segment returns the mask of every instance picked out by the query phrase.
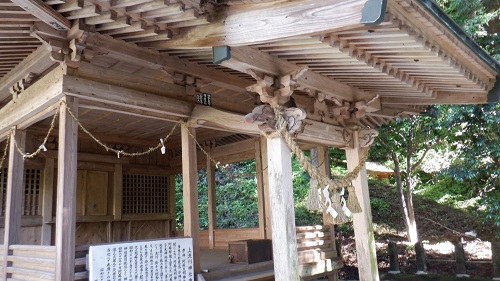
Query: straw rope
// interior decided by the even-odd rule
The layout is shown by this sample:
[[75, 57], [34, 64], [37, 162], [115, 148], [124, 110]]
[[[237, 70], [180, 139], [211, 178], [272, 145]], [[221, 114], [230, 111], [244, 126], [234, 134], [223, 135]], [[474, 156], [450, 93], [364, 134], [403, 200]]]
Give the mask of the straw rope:
[[322, 186], [329, 186], [330, 192], [334, 195], [339, 192], [342, 188], [347, 188], [349, 195], [347, 205], [352, 213], [358, 213], [362, 211], [355, 193], [352, 182], [357, 176], [367, 161], [369, 148], [362, 148], [361, 158], [357, 166], [350, 172], [340, 179], [332, 179], [321, 174], [318, 168], [315, 167], [307, 158], [304, 153], [293, 139], [292, 134], [287, 129], [287, 122], [283, 115], [283, 109], [278, 106], [273, 106], [273, 108], [277, 122], [277, 130], [269, 133], [264, 133], [265, 136], [269, 138], [274, 138], [279, 136], [283, 137], [290, 149], [296, 156], [299, 162], [309, 174], [313, 178]]

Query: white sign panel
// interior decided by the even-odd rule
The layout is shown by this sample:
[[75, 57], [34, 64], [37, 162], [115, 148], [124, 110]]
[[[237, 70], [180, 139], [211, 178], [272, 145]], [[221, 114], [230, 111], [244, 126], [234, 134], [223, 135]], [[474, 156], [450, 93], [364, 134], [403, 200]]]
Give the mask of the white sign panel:
[[176, 238], [172, 239], [139, 241], [112, 244], [98, 245], [89, 247], [89, 281], [194, 281], [193, 256], [193, 248], [192, 238]]

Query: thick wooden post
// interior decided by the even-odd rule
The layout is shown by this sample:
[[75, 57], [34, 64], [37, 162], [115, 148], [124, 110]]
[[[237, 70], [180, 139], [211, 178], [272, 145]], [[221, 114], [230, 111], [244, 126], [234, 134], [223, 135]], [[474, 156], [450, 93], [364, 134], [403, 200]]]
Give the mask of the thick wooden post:
[[459, 241], [454, 242], [455, 250], [455, 257], [457, 265], [456, 276], [457, 277], [469, 277], [466, 270], [466, 262], [465, 253], [463, 248], [463, 244]]
[[[359, 202], [362, 209], [362, 213], [353, 214], [353, 222], [356, 241], [356, 249], [357, 253], [359, 277], [361, 281], [375, 281], [379, 280], [378, 266], [377, 263], [374, 237], [372, 220], [371, 207], [369, 197], [369, 190], [367, 178], [366, 168], [362, 168], [357, 178], [352, 181]], [[346, 153], [348, 170], [352, 171], [358, 164], [362, 156], [359, 141], [359, 132], [353, 132], [354, 148], [350, 149], [346, 149]]]
[[209, 243], [209, 249], [215, 249], [215, 244], [214, 231], [217, 227], [216, 214], [216, 192], [215, 169], [215, 165], [208, 156], [207, 159], [207, 170], [208, 192], [208, 221]]
[[42, 216], [43, 220], [41, 238], [41, 245], [51, 245], [52, 229], [52, 225], [51, 223], [53, 214], [52, 210], [53, 206], [54, 180], [54, 170], [55, 160], [52, 158], [46, 158], [45, 162], [43, 184], [42, 210]]
[[279, 138], [268, 138], [267, 142], [268, 154], [268, 167], [270, 198], [270, 203], [272, 207], [271, 214], [271, 219], [273, 234], [272, 240], [275, 278], [278, 281], [295, 281], [300, 280], [298, 265], [298, 261], [295, 220], [293, 191], [292, 180], [291, 153], [290, 148], [280, 136]]
[[197, 164], [196, 145], [194, 140], [195, 132], [194, 128], [190, 128], [185, 125], [181, 126], [182, 156], [183, 191], [184, 228], [184, 235], [187, 236], [192, 237], [193, 241], [194, 272], [195, 276], [200, 272], [200, 255], [199, 214], [198, 207]]
[[417, 272], [415, 273], [418, 275], [425, 275], [427, 274], [426, 255], [425, 250], [421, 241], [419, 241], [415, 243], [416, 261]]
[[[71, 117], [64, 106], [60, 107], [59, 128], [59, 142], [58, 161], [56, 219], [56, 281], [74, 280], [75, 254], [75, 232], [76, 210], [77, 163], [77, 150], [78, 128], [77, 122]], [[75, 116], [78, 116], [78, 99], [69, 96], [66, 100], [67, 106]]]
[[7, 179], [7, 187], [5, 217], [4, 236], [3, 267], [4, 271], [2, 275], [4, 280], [8, 280], [7, 267], [8, 266], [7, 257], [9, 253], [9, 246], [20, 242], [22, 208], [22, 198], [24, 190], [24, 161], [23, 156], [19, 154], [15, 146], [15, 142], [17, 142], [19, 148], [25, 153], [26, 132], [16, 129], [10, 134], [9, 153]]
[[493, 275], [493, 280], [500, 280], [500, 241], [492, 241], [491, 243], [492, 255]]
[[388, 272], [388, 273], [393, 274], [398, 274], [400, 273], [400, 269], [398, 253], [398, 248], [396, 243], [392, 241], [389, 241], [388, 246], [388, 251], [390, 263], [390, 268]]

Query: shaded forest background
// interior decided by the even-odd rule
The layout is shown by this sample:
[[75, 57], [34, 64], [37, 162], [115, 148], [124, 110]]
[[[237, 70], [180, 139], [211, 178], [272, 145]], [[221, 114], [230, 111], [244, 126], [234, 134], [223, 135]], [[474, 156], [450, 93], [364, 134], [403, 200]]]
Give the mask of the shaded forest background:
[[[474, 105], [434, 106], [439, 111], [436, 117], [420, 116], [401, 116], [380, 129], [380, 137], [370, 151], [370, 161], [379, 162], [388, 167], [398, 170], [402, 179], [398, 185], [398, 178], [393, 176], [384, 181], [370, 180], [371, 201], [376, 223], [377, 216], [391, 218], [391, 214], [400, 211], [395, 202], [399, 196], [384, 196], [401, 191], [415, 195], [417, 214], [417, 224], [426, 224], [423, 219], [418, 217], [423, 207], [436, 214], [441, 209], [435, 206], [451, 208], [465, 214], [468, 219], [459, 218], [460, 222], [470, 222], [470, 230], [475, 229], [483, 239], [492, 239], [500, 235], [500, 103], [494, 104]], [[255, 172], [255, 161], [246, 161], [221, 167], [216, 173], [217, 228], [237, 228], [254, 227], [258, 226], [257, 196]], [[437, 0], [443, 9], [486, 51], [498, 61], [500, 57], [500, 0]], [[293, 161], [293, 173], [296, 220], [296, 225], [308, 225], [321, 224], [321, 213], [307, 210], [306, 202], [309, 191], [309, 176], [297, 162]], [[200, 227], [204, 229], [208, 228], [208, 201], [206, 171], [202, 169], [199, 173], [199, 195]], [[330, 147], [331, 169], [333, 178], [343, 176], [346, 172], [345, 153], [341, 150]], [[177, 185], [177, 226], [182, 229], [182, 182], [178, 176]], [[468, 225], [456, 226], [453, 218], [439, 222], [449, 228], [463, 228]], [[386, 227], [397, 229], [404, 227], [402, 220], [392, 220], [394, 224]]]

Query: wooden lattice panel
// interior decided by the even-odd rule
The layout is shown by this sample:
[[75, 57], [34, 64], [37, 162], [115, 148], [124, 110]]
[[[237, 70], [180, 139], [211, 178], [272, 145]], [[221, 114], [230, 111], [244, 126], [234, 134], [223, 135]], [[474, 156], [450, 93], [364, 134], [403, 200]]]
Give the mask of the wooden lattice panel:
[[123, 174], [123, 214], [157, 214], [168, 213], [169, 209], [168, 202], [168, 177], [163, 176], [139, 175]]
[[24, 202], [23, 215], [32, 216], [40, 215], [40, 211], [41, 187], [41, 170], [37, 169], [25, 169], [25, 189], [23, 201]]
[[[42, 170], [36, 169], [25, 169], [25, 184], [23, 196], [23, 215], [30, 216], [34, 216], [41, 215], [41, 207], [40, 203], [41, 199], [41, 194], [42, 174]], [[4, 168], [0, 174], [0, 182], [2, 190], [0, 196], [1, 194], [1, 215], [4, 216], [6, 207], [7, 183], [7, 168]]]

